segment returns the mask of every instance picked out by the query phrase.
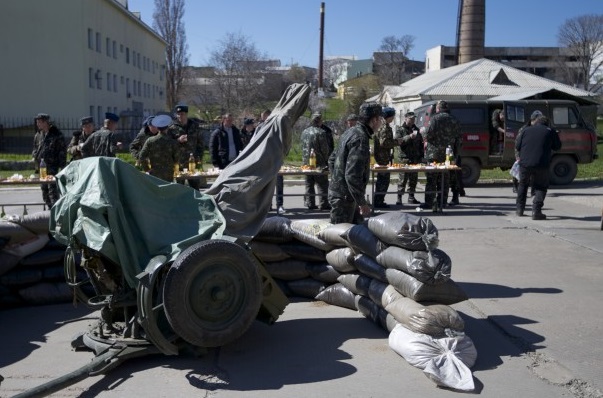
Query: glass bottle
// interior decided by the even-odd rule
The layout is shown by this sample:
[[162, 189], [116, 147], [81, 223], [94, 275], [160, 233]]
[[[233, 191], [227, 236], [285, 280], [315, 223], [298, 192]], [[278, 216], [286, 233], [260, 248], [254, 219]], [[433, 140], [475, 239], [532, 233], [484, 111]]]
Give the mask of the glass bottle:
[[178, 163], [174, 163], [173, 172], [174, 170], [174, 178], [178, 177], [179, 171], [179, 165]]
[[190, 155], [188, 161], [188, 169], [190, 174], [194, 174], [196, 168], [196, 164], [195, 159], [192, 152]]
[[446, 148], [445, 166], [449, 167], [451, 165], [452, 159], [452, 149], [450, 145], [449, 144]]
[[309, 162], [309, 166], [312, 168], [316, 168], [316, 155], [314, 150], [312, 147], [310, 154]]
[[42, 158], [40, 162], [40, 178], [43, 179], [47, 177], [47, 167], [46, 163], [43, 158]]
[[373, 148], [370, 148], [370, 167], [373, 168], [375, 164], [375, 161], [374, 152]]

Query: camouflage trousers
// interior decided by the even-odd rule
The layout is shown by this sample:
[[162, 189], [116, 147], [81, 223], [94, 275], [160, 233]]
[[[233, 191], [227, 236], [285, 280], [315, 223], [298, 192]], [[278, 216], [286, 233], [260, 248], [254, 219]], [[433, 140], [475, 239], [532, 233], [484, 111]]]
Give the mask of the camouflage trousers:
[[358, 207], [355, 201], [350, 201], [343, 198], [339, 198], [329, 197], [329, 204], [331, 205], [330, 216], [330, 222], [333, 224], [345, 223], [362, 224], [364, 219], [360, 214]]
[[414, 195], [416, 191], [416, 187], [418, 183], [418, 172], [407, 172], [405, 173], [400, 173], [398, 183], [398, 195], [403, 196], [406, 191], [406, 186], [408, 183], [408, 191], [410, 195]]
[[60, 193], [56, 182], [52, 182], [47, 184], [41, 184], [42, 195], [44, 203], [48, 206], [49, 210], [60, 198]]
[[376, 193], [374, 199], [374, 205], [382, 204], [384, 203], [385, 193], [388, 190], [390, 182], [390, 173], [377, 173], [377, 176], [375, 184], [375, 192], [383, 192], [381, 194]]
[[[426, 174], [425, 201], [425, 205], [429, 207], [436, 207], [436, 204], [439, 209], [442, 202], [446, 204], [449, 190], [450, 178], [450, 172], [437, 173], [429, 172]], [[442, 197], [442, 191], [443, 193], [443, 200]], [[436, 202], [433, 202], [435, 198]]]
[[[308, 175], [304, 177], [306, 178], [305, 189], [306, 194], [304, 197], [304, 203], [306, 207], [311, 208], [316, 207], [316, 198], [315, 194], [318, 193], [319, 200], [319, 204], [321, 208], [326, 208], [328, 204], [327, 200], [328, 188], [329, 184], [328, 180], [328, 176], [324, 175]], [[315, 191], [315, 185], [317, 189]]]

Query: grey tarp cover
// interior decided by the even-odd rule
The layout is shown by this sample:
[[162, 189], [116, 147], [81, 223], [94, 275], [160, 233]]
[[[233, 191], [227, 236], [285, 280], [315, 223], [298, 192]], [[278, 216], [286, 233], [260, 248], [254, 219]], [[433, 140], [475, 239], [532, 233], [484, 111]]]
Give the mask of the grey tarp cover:
[[50, 232], [59, 242], [68, 245], [72, 236], [85, 246], [99, 252], [120, 266], [130, 287], [137, 287], [136, 275], [144, 270], [149, 260], [156, 255], [166, 255], [169, 260], [174, 260], [181, 251], [200, 241], [221, 237], [225, 226], [225, 221], [212, 197], [180, 184], [170, 183], [142, 173], [132, 166], [116, 158], [92, 157], [71, 163], [56, 176], [62, 196], [51, 211]]
[[292, 84], [285, 92], [267, 120], [254, 135], [250, 142], [233, 162], [224, 169], [214, 183], [206, 192], [214, 197], [227, 221], [226, 234], [239, 237], [247, 241], [253, 238], [260, 229], [265, 218], [269, 211], [276, 183], [276, 177], [285, 157], [291, 146], [293, 125], [306, 109], [310, 93], [310, 86], [305, 84]]

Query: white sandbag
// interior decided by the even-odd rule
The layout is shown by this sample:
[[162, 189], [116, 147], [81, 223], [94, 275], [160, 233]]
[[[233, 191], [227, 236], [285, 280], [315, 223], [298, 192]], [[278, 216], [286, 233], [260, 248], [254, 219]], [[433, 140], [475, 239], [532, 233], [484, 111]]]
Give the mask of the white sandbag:
[[375, 217], [371, 217], [368, 221], [368, 228], [382, 241], [389, 245], [393, 245], [404, 248], [408, 250], [420, 250], [427, 251], [437, 248], [439, 241], [437, 229], [430, 219], [403, 212], [390, 212]]
[[346, 241], [350, 247], [358, 253], [362, 253], [368, 255], [374, 259], [378, 256], [377, 255], [387, 248], [386, 244], [379, 240], [377, 236], [364, 225], [355, 225], [347, 230], [342, 236]]
[[395, 246], [390, 246], [380, 253], [376, 259], [378, 263], [384, 267], [396, 269], [400, 270], [414, 277], [418, 280], [428, 284], [434, 284], [443, 283], [450, 279], [452, 262], [449, 256], [443, 251], [439, 249], [435, 249], [430, 251], [411, 251]]
[[25, 228], [37, 234], [48, 234], [49, 230], [50, 210], [44, 210], [46, 211], [37, 212], [25, 215], [24, 215], [14, 222], [16, 222]]
[[443, 283], [436, 285], [432, 285], [426, 284], [403, 272], [395, 269], [386, 269], [385, 271], [387, 282], [393, 286], [396, 290], [404, 296], [412, 299], [418, 302], [431, 302], [451, 305], [468, 299], [466, 293], [451, 279]]
[[369, 289], [372, 279], [368, 276], [357, 274], [344, 274], [339, 277], [338, 280], [341, 283], [349, 290], [358, 295], [362, 295], [368, 297], [369, 293]]
[[326, 253], [326, 258], [327, 262], [331, 265], [338, 271], [342, 273], [351, 272], [356, 270], [356, 269], [353, 263], [354, 261], [354, 253], [352, 249], [348, 247], [340, 247], [332, 250]]
[[355, 302], [355, 294], [348, 289], [340, 283], [336, 283], [326, 288], [319, 293], [314, 299], [320, 300], [328, 304], [350, 309], [355, 310], [357, 309]]
[[330, 265], [326, 263], [320, 263], [306, 262], [306, 268], [309, 273], [309, 276], [314, 279], [319, 281], [324, 282], [331, 284], [338, 282], [338, 278], [341, 274]]
[[272, 277], [284, 280], [295, 280], [307, 278], [311, 275], [306, 268], [307, 262], [305, 261], [290, 259], [280, 261], [270, 262], [264, 262], [265, 268]]
[[329, 221], [320, 219], [303, 219], [299, 220], [291, 221], [291, 228], [296, 239], [323, 251], [328, 251], [333, 250], [334, 246], [326, 242], [321, 238], [319, 236], [320, 232], [332, 225]]
[[34, 235], [29, 239], [16, 244], [10, 244], [4, 247], [3, 251], [18, 257], [21, 258], [25, 257], [40, 250], [49, 242], [49, 238], [48, 234], [43, 234], [39, 235]]
[[472, 374], [470, 369], [475, 363], [477, 356], [477, 352], [471, 339], [463, 334], [458, 336], [441, 338], [437, 339], [425, 334], [415, 333], [398, 324], [391, 332], [389, 336], [389, 345], [391, 349], [403, 357], [411, 365], [423, 370], [427, 376], [438, 385], [462, 391], [471, 391], [475, 388]]
[[255, 240], [250, 241], [249, 245], [254, 254], [260, 259], [265, 262], [270, 262], [286, 260], [292, 256], [283, 251], [279, 245], [275, 243], [269, 243], [261, 241], [257, 241]]
[[291, 221], [287, 218], [280, 216], [273, 216], [265, 219], [260, 229], [253, 239], [255, 240], [264, 242], [279, 243], [290, 241], [293, 239], [293, 232], [291, 229]]
[[348, 229], [354, 226], [356, 224], [348, 223], [340, 223], [338, 224], [332, 224], [323, 230], [319, 232], [318, 236], [327, 243], [337, 247], [347, 246], [347, 242], [342, 236], [346, 233]]

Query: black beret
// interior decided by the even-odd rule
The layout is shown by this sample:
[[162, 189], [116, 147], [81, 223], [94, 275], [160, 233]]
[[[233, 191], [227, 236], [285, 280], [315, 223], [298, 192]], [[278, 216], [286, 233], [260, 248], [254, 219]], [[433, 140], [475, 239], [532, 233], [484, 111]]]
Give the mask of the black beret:
[[119, 120], [119, 116], [113, 113], [109, 112], [105, 113], [105, 119], [112, 120], [110, 121], [118, 122]]
[[391, 107], [386, 107], [382, 109], [382, 117], [386, 118], [395, 116], [395, 109]]
[[250, 125], [254, 124], [254, 120], [251, 118], [245, 118], [244, 121], [244, 125]]
[[88, 116], [86, 117], [82, 117], [81, 120], [81, 126], [85, 126], [84, 125], [93, 123], [93, 118], [92, 116]]
[[177, 105], [175, 109], [176, 114], [177, 113], [181, 112], [188, 113], [188, 106], [186, 105]]

